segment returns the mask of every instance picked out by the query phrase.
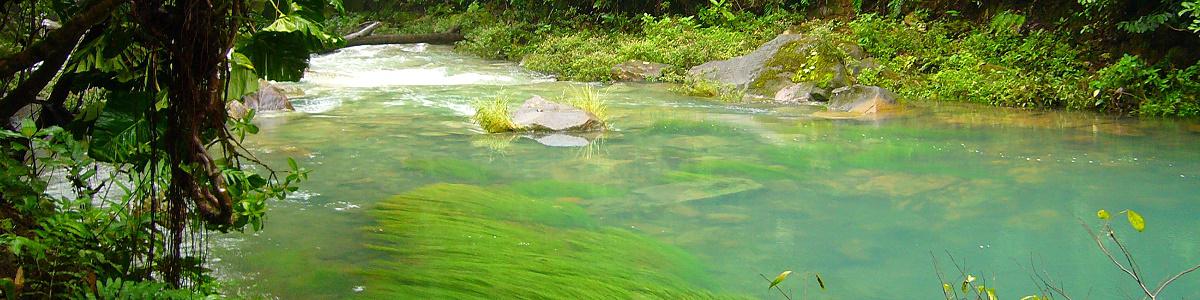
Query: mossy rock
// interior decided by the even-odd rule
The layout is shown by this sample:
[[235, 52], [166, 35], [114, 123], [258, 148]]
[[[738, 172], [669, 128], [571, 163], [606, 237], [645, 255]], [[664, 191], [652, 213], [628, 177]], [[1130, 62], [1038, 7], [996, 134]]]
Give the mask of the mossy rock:
[[765, 63], [762, 73], [753, 81], [749, 87], [750, 92], [761, 95], [773, 95], [780, 90], [795, 83], [808, 82], [815, 84], [819, 88], [830, 90], [853, 84], [854, 79], [845, 64], [848, 60], [852, 61], [857, 60], [853, 55], [861, 55], [861, 48], [854, 44], [838, 40], [823, 41], [816, 37], [806, 36], [805, 38], [793, 41], [786, 44]]
[[383, 253], [365, 273], [367, 282], [362, 297], [374, 299], [713, 299], [732, 297], [715, 294], [705, 289], [713, 284], [704, 277], [704, 269], [690, 256], [678, 249], [625, 230], [594, 225], [580, 208], [572, 204], [527, 197], [512, 192], [467, 185], [436, 184], [417, 189], [381, 202], [370, 214], [377, 220], [377, 226], [367, 229], [371, 236], [368, 246]]

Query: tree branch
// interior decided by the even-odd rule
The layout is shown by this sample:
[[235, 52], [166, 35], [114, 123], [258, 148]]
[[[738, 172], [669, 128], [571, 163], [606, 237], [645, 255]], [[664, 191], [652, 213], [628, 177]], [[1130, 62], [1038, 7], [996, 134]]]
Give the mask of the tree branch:
[[29, 104], [34, 102], [35, 98], [40, 91], [46, 87], [59, 71], [65, 63], [75, 45], [70, 45], [73, 47], [56, 51], [42, 63], [42, 65], [30, 75], [30, 77], [20, 83], [16, 88], [11, 91], [0, 100], [0, 118], [7, 120], [22, 108]]
[[115, 7], [121, 4], [126, 0], [96, 0], [98, 1], [63, 25], [60, 29], [50, 32], [45, 38], [22, 51], [0, 59], [0, 78], [7, 78], [19, 71], [29, 68], [38, 62], [47, 59], [47, 57], [62, 51], [69, 51], [89, 28], [107, 18]]

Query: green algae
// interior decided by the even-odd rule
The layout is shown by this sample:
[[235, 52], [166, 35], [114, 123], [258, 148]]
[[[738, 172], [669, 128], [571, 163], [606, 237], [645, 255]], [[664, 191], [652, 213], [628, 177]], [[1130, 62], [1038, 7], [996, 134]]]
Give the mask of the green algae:
[[622, 229], [595, 226], [580, 208], [572, 204], [526, 197], [509, 191], [466, 185], [436, 184], [417, 189], [381, 202], [370, 214], [378, 221], [376, 227], [367, 229], [371, 236], [368, 246], [383, 253], [365, 273], [367, 284], [362, 296], [366, 298], [393, 299], [701, 299], [730, 298], [704, 290], [713, 284], [706, 280], [704, 269], [690, 256], [678, 249]]
[[410, 170], [419, 172], [424, 175], [433, 177], [442, 180], [455, 180], [459, 182], [476, 183], [481, 183], [490, 182], [500, 177], [501, 173], [488, 169], [485, 165], [464, 160], [451, 158], [443, 158], [415, 159], [410, 159], [404, 162], [404, 168]]

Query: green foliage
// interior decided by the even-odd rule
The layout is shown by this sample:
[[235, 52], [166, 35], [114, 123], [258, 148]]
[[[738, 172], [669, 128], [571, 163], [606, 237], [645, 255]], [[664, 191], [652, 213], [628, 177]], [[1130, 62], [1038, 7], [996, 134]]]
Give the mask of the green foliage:
[[[241, 138], [258, 130], [249, 119], [229, 120], [222, 112], [225, 101], [233, 101], [257, 90], [260, 77], [282, 80], [299, 80], [310, 54], [341, 43], [339, 38], [322, 32], [325, 11], [342, 11], [341, 0], [283, 0], [259, 2], [235, 0], [219, 1], [202, 10], [182, 7], [183, 3], [169, 1], [137, 4], [137, 8], [153, 14], [138, 19], [124, 6], [118, 6], [80, 40], [80, 44], [51, 45], [42, 51], [67, 51], [69, 58], [55, 76], [55, 82], [40, 88], [46, 101], [66, 107], [73, 120], [48, 122], [70, 129], [27, 123], [18, 132], [0, 131], [0, 252], [0, 271], [23, 270], [22, 295], [6, 290], [5, 296], [28, 298], [62, 297], [116, 299], [194, 299], [213, 293], [202, 236], [205, 231], [261, 230], [269, 199], [283, 199], [309, 172], [292, 162], [286, 171], [253, 172], [249, 162], [258, 162], [237, 145]], [[27, 20], [36, 22], [52, 14], [59, 20], [76, 20], [85, 8], [66, 1], [33, 3]], [[45, 41], [39, 28], [5, 26], [2, 35], [23, 34], [21, 48]], [[187, 21], [214, 35], [192, 35], [197, 27], [154, 28], [176, 23], [175, 15], [210, 19]], [[217, 208], [203, 214], [193, 191], [211, 191]], [[27, 74], [3, 79], [5, 94], [15, 85], [29, 83]], [[173, 242], [169, 235], [177, 229], [191, 243]], [[184, 215], [168, 213], [177, 207]]]
[[534, 181], [520, 181], [509, 186], [513, 191], [530, 197], [546, 199], [552, 199], [567, 197], [577, 197], [583, 199], [588, 199], [618, 197], [626, 195], [626, 191], [617, 188], [580, 182], [570, 182], [550, 180], [538, 180]]
[[[641, 18], [641, 32], [635, 33], [608, 32], [596, 30], [561, 31], [546, 29], [538, 32], [549, 36], [541, 40], [535, 40], [521, 51], [508, 51], [507, 53], [527, 52], [523, 59], [524, 65], [533, 70], [558, 74], [562, 79], [585, 81], [598, 81], [611, 80], [611, 68], [617, 64], [631, 60], [638, 60], [665, 63], [682, 69], [713, 60], [725, 59], [748, 52], [774, 34], [782, 25], [776, 22], [755, 23], [756, 30], [746, 31], [722, 27], [702, 27], [692, 17], [676, 18], [668, 17], [656, 18], [646, 15]], [[503, 52], [509, 39], [487, 39], [486, 41], [498, 40], [503, 42], [489, 46], [481, 41], [472, 41], [469, 35], [464, 44], [470, 45], [471, 52], [477, 53], [484, 49], [497, 49], [488, 51]]]
[[699, 299], [724, 298], [703, 290], [711, 284], [704, 280], [704, 270], [689, 256], [677, 249], [621, 229], [597, 226], [580, 207], [573, 204], [523, 196], [501, 189], [462, 185], [437, 184], [420, 188], [381, 202], [370, 213], [377, 222], [366, 230], [370, 235], [368, 246], [382, 253], [366, 272], [369, 298], [444, 298], [467, 299], [520, 298], [559, 299], [564, 298], [646, 298]]
[[518, 130], [517, 126], [512, 122], [509, 110], [510, 102], [508, 98], [498, 96], [490, 100], [477, 100], [472, 104], [476, 112], [472, 118], [486, 131], [490, 133], [508, 132]]
[[163, 283], [147, 281], [126, 281], [119, 279], [111, 279], [97, 283], [98, 298], [96, 294], [90, 293], [75, 295], [77, 299], [129, 300], [150, 299], [187, 300], [194, 299], [219, 299], [216, 296], [185, 289], [174, 289]]
[[1200, 65], [1194, 65], [1185, 69], [1168, 70], [1155, 66], [1148, 65], [1136, 56], [1126, 55], [1117, 62], [1098, 71], [1090, 83], [1093, 93], [1096, 107], [1109, 110], [1122, 111], [1135, 110], [1137, 114], [1147, 116], [1200, 116], [1200, 100], [1197, 95], [1200, 95]]
[[866, 15], [849, 23], [850, 34], [874, 57], [878, 59], [882, 67], [879, 71], [863, 72], [858, 75], [859, 81], [872, 82], [893, 90], [905, 98], [919, 100], [967, 101], [1002, 106], [1088, 108], [1093, 107], [1087, 100], [1086, 92], [1081, 87], [1086, 71], [1081, 63], [1080, 50], [1062, 36], [1050, 31], [1036, 30], [1026, 33], [1020, 32], [1025, 20], [1023, 16], [1005, 12], [995, 16], [988, 27], [957, 34], [944, 23], [908, 19], [901, 21]]
[[[298, 14], [309, 9], [302, 9], [291, 14], [284, 14], [277, 18], [269, 25], [261, 29], [248, 39], [239, 41], [237, 52], [242, 54], [249, 58], [258, 74], [265, 79], [283, 81], [297, 81], [302, 77], [310, 54], [335, 47], [343, 42], [340, 38], [327, 34], [319, 24]], [[293, 5], [289, 7], [303, 7]]]

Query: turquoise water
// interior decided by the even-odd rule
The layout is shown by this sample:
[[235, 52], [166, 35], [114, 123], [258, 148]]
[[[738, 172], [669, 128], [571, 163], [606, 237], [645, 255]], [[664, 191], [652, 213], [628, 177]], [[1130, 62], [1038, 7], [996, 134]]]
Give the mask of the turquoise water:
[[[225, 235], [214, 240], [217, 275], [231, 282], [230, 293], [281, 298], [353, 298], [384, 287], [370, 277], [380, 260], [405, 260], [368, 249], [375, 220], [368, 213], [380, 200], [434, 183], [461, 183], [506, 190], [581, 207], [598, 225], [630, 232], [676, 247], [698, 262], [711, 283], [698, 289], [753, 298], [779, 299], [777, 292], [767, 291], [764, 279], [785, 270], [820, 273], [828, 288], [819, 291], [805, 275], [784, 284], [801, 299], [942, 299], [933, 259], [951, 282], [962, 279], [948, 255], [1008, 300], [1035, 293], [1031, 272], [1045, 272], [1076, 298], [1108, 299], [1136, 295], [1138, 288], [1104, 258], [1079, 222], [1098, 226], [1094, 211], [1132, 209], [1147, 217], [1147, 231], [1136, 234], [1118, 214], [1114, 226], [1127, 243], [1151, 282], [1200, 262], [1200, 219], [1195, 218], [1200, 196], [1200, 126], [1194, 122], [1133, 120], [1085, 113], [1027, 111], [953, 104], [915, 103], [900, 115], [870, 120], [830, 120], [814, 117], [815, 108], [765, 105], [725, 105], [675, 94], [659, 84], [621, 84], [596, 86], [609, 105], [612, 131], [583, 137], [591, 142], [586, 147], [551, 147], [539, 143], [536, 136], [486, 134], [470, 120], [472, 100], [504, 95], [520, 101], [533, 95], [558, 97], [582, 84], [558, 82], [510, 63], [481, 60], [456, 54], [441, 46], [361, 46], [315, 59], [305, 81], [287, 86], [305, 94], [294, 99], [298, 111], [258, 117], [263, 132], [247, 139], [246, 146], [266, 161], [281, 165], [290, 156], [314, 172], [299, 194], [271, 204], [267, 226], [261, 233]], [[1200, 298], [1200, 277], [1186, 277], [1167, 289], [1166, 299]], [[714, 193], [713, 182], [734, 187]]]

